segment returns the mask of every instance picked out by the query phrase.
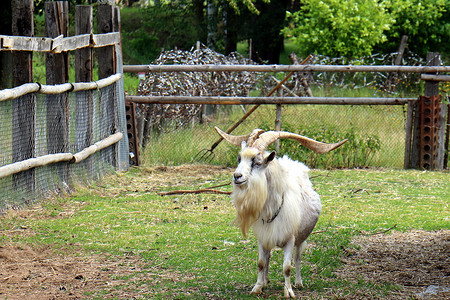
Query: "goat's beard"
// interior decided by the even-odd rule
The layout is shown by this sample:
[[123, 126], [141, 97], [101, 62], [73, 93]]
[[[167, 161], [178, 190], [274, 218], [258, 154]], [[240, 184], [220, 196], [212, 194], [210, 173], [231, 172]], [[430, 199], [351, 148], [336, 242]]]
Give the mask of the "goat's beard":
[[233, 202], [235, 206], [237, 215], [235, 221], [240, 228], [245, 237], [249, 229], [258, 219], [266, 201], [268, 192], [266, 176], [263, 172], [260, 176], [252, 176], [244, 186], [234, 186], [232, 196]]

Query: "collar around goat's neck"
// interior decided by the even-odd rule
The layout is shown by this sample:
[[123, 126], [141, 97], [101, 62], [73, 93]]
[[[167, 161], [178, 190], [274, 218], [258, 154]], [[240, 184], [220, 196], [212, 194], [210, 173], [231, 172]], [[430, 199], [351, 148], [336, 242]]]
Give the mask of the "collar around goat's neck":
[[265, 222], [269, 224], [270, 223], [272, 223], [279, 214], [284, 203], [284, 193], [282, 196], [282, 201], [279, 207], [275, 213], [271, 218], [266, 221], [263, 220], [265, 219], [261, 219], [264, 225]]

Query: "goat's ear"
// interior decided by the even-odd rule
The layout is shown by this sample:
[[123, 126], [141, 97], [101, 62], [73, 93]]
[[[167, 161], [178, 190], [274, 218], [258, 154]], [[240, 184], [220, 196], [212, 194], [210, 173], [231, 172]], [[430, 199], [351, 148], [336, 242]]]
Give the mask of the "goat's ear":
[[264, 163], [267, 164], [272, 161], [275, 157], [276, 155], [276, 151], [273, 151], [265, 158]]

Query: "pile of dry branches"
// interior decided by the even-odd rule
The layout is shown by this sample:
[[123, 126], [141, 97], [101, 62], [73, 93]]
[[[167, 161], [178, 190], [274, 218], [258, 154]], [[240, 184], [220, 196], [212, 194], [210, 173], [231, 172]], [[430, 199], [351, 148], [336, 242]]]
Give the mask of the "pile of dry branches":
[[[260, 75], [248, 72], [163, 72], [159, 73], [147, 73], [144, 80], [140, 82], [137, 95], [167, 96], [171, 95], [184, 96], [245, 96], [256, 84]], [[160, 131], [168, 125], [170, 121], [171, 129], [180, 127], [201, 118], [201, 105], [189, 105], [163, 104], [147, 106], [143, 104], [139, 106], [138, 116], [144, 119], [145, 126], [144, 132], [148, 134], [150, 129]], [[238, 64], [254, 64], [254, 62], [237, 53], [233, 53], [227, 56], [218, 53], [202, 45], [189, 51], [177, 50], [173, 50], [163, 51], [160, 55], [153, 63], [162, 65], [175, 64], [186, 64], [190, 65], [211, 64], [229, 65]]]

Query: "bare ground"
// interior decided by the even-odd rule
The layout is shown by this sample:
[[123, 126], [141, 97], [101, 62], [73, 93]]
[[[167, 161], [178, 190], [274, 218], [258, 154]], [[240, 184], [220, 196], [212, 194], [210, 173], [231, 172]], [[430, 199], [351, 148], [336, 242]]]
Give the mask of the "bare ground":
[[347, 251], [347, 257], [342, 258], [343, 266], [335, 273], [340, 277], [352, 281], [362, 280], [377, 283], [389, 283], [399, 286], [399, 291], [388, 297], [390, 299], [406, 299], [410, 297], [417, 299], [450, 299], [450, 230], [440, 230], [435, 232], [415, 231], [406, 232], [395, 232], [370, 236], [359, 236], [351, 242], [358, 247]]
[[[89, 292], [94, 291], [100, 287], [107, 287], [111, 289], [121, 284], [120, 280], [113, 280], [115, 274], [126, 275], [136, 271], [130, 269], [128, 259], [109, 257], [101, 257], [97, 255], [76, 257], [70, 254], [57, 254], [50, 248], [33, 249], [27, 246], [7, 246], [0, 248], [0, 297], [10, 299], [79, 299], [86, 298]], [[121, 297], [128, 298], [133, 296], [125, 291], [121, 291]]]
[[[50, 247], [32, 248], [26, 245], [11, 244], [0, 246], [0, 299], [90, 299], [94, 294], [98, 298], [102, 298], [98, 291], [107, 291], [108, 298], [113, 297], [119, 299], [140, 299], [143, 294], [152, 294], [152, 284], [142, 285], [138, 283], [142, 280], [183, 280], [183, 276], [171, 270], [163, 270], [144, 262], [137, 255], [119, 256], [88, 254], [82, 251], [76, 251], [74, 247], [56, 251]], [[355, 283], [361, 280], [373, 282], [374, 284], [389, 283], [398, 287], [384, 299], [450, 299], [450, 230], [442, 230], [434, 232], [418, 231], [406, 232], [391, 232], [380, 234], [357, 236], [351, 243], [355, 246], [345, 249], [346, 256], [342, 258], [343, 266], [336, 271], [337, 278]], [[164, 187], [167, 173], [180, 174], [181, 168], [168, 168], [164, 170], [155, 169], [149, 170], [147, 179], [133, 183], [127, 182], [124, 188], [116, 190], [109, 189], [109, 193], [116, 194], [137, 190], [157, 191], [157, 187]], [[365, 293], [349, 295], [336, 291], [327, 291], [323, 294], [317, 294], [312, 291], [297, 291], [299, 298], [308, 297], [331, 299], [373, 299]], [[190, 167], [181, 177], [193, 181], [197, 178], [209, 178], [211, 169], [194, 169]], [[31, 214], [36, 218], [39, 212], [22, 210], [17, 214]], [[22, 228], [24, 234], [33, 234], [32, 229]], [[230, 172], [225, 169], [218, 169], [214, 171]], [[177, 176], [171, 176], [176, 185]], [[156, 185], [149, 186], [149, 181]]]

